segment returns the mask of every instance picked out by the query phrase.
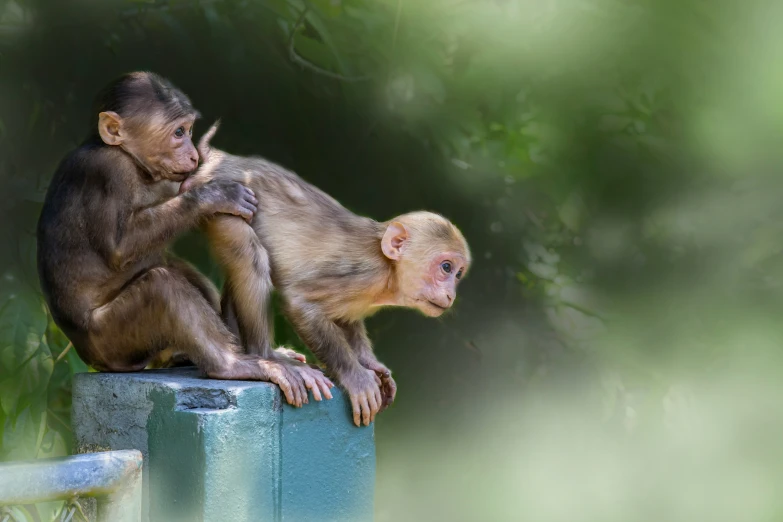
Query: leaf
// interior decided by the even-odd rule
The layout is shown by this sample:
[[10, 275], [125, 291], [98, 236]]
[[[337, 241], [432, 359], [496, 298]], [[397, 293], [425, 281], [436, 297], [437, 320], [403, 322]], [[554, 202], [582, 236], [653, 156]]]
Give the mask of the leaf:
[[54, 457], [65, 456], [69, 454], [68, 447], [63, 437], [58, 431], [48, 428], [42, 438], [42, 441], [39, 447], [37, 458], [50, 458]]
[[326, 45], [313, 39], [302, 36], [298, 34], [295, 38], [295, 51], [306, 60], [322, 68], [333, 72], [339, 64]]
[[38, 433], [41, 426], [40, 421], [41, 412], [45, 409], [45, 403], [40, 402], [31, 405], [21, 410], [15, 421], [7, 418], [4, 426], [2, 440], [2, 449], [3, 457], [7, 460], [24, 460], [36, 458], [37, 451]]
[[331, 55], [330, 60], [337, 64], [337, 72], [344, 73], [351, 71], [346, 71], [345, 64], [339, 49], [332, 37], [330, 32], [320, 18], [314, 13], [310, 11], [307, 16], [307, 21], [317, 30], [320, 37], [329, 50]]
[[342, 0], [311, 0], [307, 3], [317, 9], [317, 11], [331, 18], [334, 18], [340, 15], [342, 11]]
[[88, 372], [89, 368], [80, 358], [74, 349], [71, 349], [66, 356], [71, 371], [71, 375], [78, 373]]
[[47, 321], [41, 302], [37, 295], [23, 288], [12, 274], [5, 274], [6, 289], [0, 296], [0, 343], [0, 407], [11, 420], [15, 419], [17, 410], [21, 409], [30, 404], [30, 396], [42, 394], [46, 389], [53, 370], [53, 362], [49, 348], [44, 340]]
[[12, 416], [17, 409], [26, 407], [34, 396], [42, 395], [46, 390], [53, 370], [54, 362], [47, 345], [34, 331], [30, 331], [24, 347], [17, 355], [23, 354], [24, 357], [21, 364], [17, 366], [6, 376], [0, 382], [0, 402], [5, 413]]

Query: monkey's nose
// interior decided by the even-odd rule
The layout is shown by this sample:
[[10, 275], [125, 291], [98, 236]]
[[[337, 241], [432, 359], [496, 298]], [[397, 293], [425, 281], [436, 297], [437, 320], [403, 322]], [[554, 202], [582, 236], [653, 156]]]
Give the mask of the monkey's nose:
[[450, 308], [451, 304], [452, 304], [452, 300], [451, 296], [447, 295], [446, 294], [443, 298], [437, 299], [434, 303], [441, 308], [446, 309]]

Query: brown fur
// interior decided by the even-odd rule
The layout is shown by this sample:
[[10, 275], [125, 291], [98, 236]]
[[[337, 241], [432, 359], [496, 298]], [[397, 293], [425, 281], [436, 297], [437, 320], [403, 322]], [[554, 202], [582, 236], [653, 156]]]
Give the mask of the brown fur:
[[[286, 313], [300, 337], [345, 387], [353, 401], [355, 422], [368, 424], [378, 412], [393, 401], [396, 387], [388, 369], [376, 360], [362, 320], [385, 305], [409, 306], [434, 316], [450, 306], [456, 294], [456, 279], [437, 272], [443, 283], [436, 282], [431, 261], [442, 254], [455, 261], [464, 273], [471, 263], [468, 246], [460, 231], [444, 217], [428, 212], [412, 212], [386, 222], [380, 222], [353, 214], [332, 198], [286, 169], [263, 159], [239, 157], [208, 147], [216, 129], [213, 125], [198, 145], [203, 166], [180, 187], [184, 193], [214, 180], [233, 180], [251, 188], [259, 199], [259, 209], [249, 227], [240, 220], [225, 216], [208, 221], [206, 231], [213, 249], [226, 274], [226, 290], [223, 297], [225, 319], [236, 331], [249, 353], [270, 357], [273, 341], [269, 317], [270, 297], [273, 287], [280, 293]], [[392, 235], [388, 230], [401, 230], [399, 258], [391, 259], [382, 248]]]
[[166, 246], [179, 235], [215, 214], [232, 214], [251, 219], [257, 201], [250, 190], [237, 183], [224, 180], [211, 183], [179, 196], [176, 183], [197, 167], [198, 155], [189, 135], [197, 114], [186, 97], [169, 82], [151, 73], [130, 73], [110, 85], [98, 99], [98, 129], [85, 143], [65, 158], [52, 179], [38, 224], [38, 267], [41, 287], [54, 320], [73, 343], [84, 362], [101, 371], [135, 371], [170, 354], [183, 353], [212, 378], [270, 380], [279, 384], [290, 402], [300, 405], [307, 400], [306, 388], [322, 386], [328, 396], [328, 380], [305, 365], [280, 357], [273, 361], [242, 353], [237, 340], [221, 319], [218, 290], [192, 266], [166, 254]]

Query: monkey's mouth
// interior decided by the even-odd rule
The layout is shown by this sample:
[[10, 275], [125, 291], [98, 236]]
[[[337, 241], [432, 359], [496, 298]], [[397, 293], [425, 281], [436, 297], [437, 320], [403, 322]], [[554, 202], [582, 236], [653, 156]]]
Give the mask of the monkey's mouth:
[[175, 172], [170, 172], [167, 177], [170, 181], [177, 182], [181, 182], [185, 180], [189, 177], [192, 172], [179, 173]]
[[434, 307], [442, 312], [445, 312], [448, 308], [441, 306], [433, 302], [428, 300], [427, 302]]

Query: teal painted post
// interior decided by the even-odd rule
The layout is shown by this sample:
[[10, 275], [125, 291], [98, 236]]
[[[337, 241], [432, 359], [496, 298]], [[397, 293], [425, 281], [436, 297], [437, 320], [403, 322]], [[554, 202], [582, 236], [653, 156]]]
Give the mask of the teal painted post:
[[285, 404], [276, 385], [244, 381], [219, 381], [200, 378], [194, 368], [118, 374], [102, 373], [77, 374], [74, 380], [73, 421], [78, 451], [136, 448], [144, 454], [143, 521], [204, 521], [368, 521], [373, 519], [375, 455], [373, 426], [358, 428], [352, 424], [349, 402], [339, 390], [333, 390], [335, 396], [331, 401], [314, 402], [297, 409]]

